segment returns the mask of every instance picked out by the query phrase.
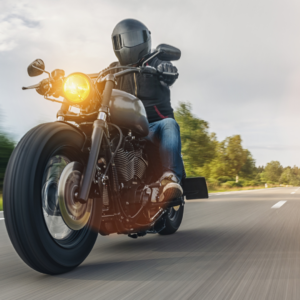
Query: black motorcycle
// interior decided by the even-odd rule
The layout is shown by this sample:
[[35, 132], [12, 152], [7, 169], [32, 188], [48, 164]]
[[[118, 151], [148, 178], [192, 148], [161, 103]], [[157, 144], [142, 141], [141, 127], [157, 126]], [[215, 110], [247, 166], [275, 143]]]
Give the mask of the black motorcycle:
[[[43, 60], [37, 59], [27, 67], [29, 76], [36, 76], [46, 72], [50, 77], [37, 84], [22, 89], [36, 89], [48, 100], [61, 103], [61, 107], [57, 114], [57, 121], [36, 126], [24, 136], [13, 151], [6, 170], [3, 193], [5, 222], [10, 239], [15, 249], [24, 262], [37, 271], [48, 274], [59, 274], [69, 271], [82, 263], [92, 249], [98, 234], [107, 235], [114, 233], [125, 234], [134, 239], [150, 233], [171, 234], [177, 231], [182, 221], [184, 209], [184, 199], [208, 198], [207, 189], [204, 178], [184, 178], [182, 184], [185, 196], [166, 203], [158, 202], [158, 196], [160, 171], [158, 154], [153, 150], [149, 154], [147, 143], [143, 138], [148, 135], [148, 123], [144, 106], [140, 100], [131, 94], [115, 89], [116, 79], [129, 73], [138, 72], [161, 80], [163, 76], [174, 76], [174, 74], [162, 73], [144, 63], [141, 67], [117, 67], [123, 69], [112, 75], [108, 70], [93, 74], [74, 73], [66, 77], [63, 70], [46, 71]], [[162, 43], [148, 60], [156, 56], [162, 60], [176, 60], [180, 58], [180, 50]], [[80, 108], [80, 113], [71, 112], [70, 107]]]

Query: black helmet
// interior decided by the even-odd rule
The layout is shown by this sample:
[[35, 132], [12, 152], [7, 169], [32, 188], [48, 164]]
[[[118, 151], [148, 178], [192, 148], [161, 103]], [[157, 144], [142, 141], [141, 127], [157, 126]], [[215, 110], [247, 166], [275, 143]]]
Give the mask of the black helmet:
[[134, 64], [139, 62], [139, 60], [149, 53], [150, 53], [151, 49], [151, 37], [150, 32], [145, 25], [137, 20], [133, 19], [125, 19], [118, 23], [115, 27], [112, 34], [112, 40], [114, 51], [121, 65], [129, 65]]

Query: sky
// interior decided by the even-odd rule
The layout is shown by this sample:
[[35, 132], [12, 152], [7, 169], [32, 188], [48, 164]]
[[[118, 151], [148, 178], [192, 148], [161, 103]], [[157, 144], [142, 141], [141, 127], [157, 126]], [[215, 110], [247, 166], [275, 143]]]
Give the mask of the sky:
[[103, 1], [99, 0], [58, 0], [0, 0], [0, 125], [18, 141], [28, 130], [39, 123], [54, 120], [60, 105], [45, 100], [33, 90], [22, 91], [20, 87], [37, 83], [46, 76], [31, 78], [27, 75], [27, 66], [36, 58], [44, 59], [47, 70], [64, 69], [67, 74], [77, 71], [88, 73], [98, 72], [116, 60], [111, 46], [111, 32], [118, 22], [126, 18], [134, 18], [143, 22], [152, 32], [152, 47], [165, 43], [180, 48], [182, 52], [181, 60], [174, 63], [178, 68], [180, 76], [171, 91], [173, 107], [177, 107], [180, 100], [192, 103], [194, 115], [209, 122], [211, 132], [215, 132], [219, 140], [239, 133], [243, 140], [243, 146], [251, 151], [257, 165], [264, 165], [272, 160], [279, 160], [283, 166], [300, 165], [300, 142], [298, 130], [300, 126], [299, 110], [300, 104], [300, 1], [290, 0], [208, 0], [184, 1], [166, 0], [162, 1], [120, 0]]

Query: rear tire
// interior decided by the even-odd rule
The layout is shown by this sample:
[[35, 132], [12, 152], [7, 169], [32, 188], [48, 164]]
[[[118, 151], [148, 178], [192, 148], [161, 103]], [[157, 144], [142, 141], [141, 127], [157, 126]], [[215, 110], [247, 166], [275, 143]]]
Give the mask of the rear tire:
[[183, 217], [184, 209], [184, 205], [182, 204], [180, 204], [178, 210], [175, 210], [173, 207], [169, 208], [166, 218], [165, 228], [161, 231], [158, 233], [161, 235], [167, 235], [174, 234], [179, 228], [181, 224]]
[[101, 219], [101, 201], [94, 199], [92, 211], [88, 225], [81, 230], [67, 236], [60, 240], [56, 240], [54, 236], [50, 234], [49, 228], [45, 221], [42, 198], [43, 178], [44, 171], [50, 158], [58, 154], [68, 157], [70, 161], [80, 161], [84, 164], [83, 153], [80, 151], [84, 141], [84, 135], [70, 125], [60, 122], [39, 125], [28, 132], [22, 139], [13, 151], [7, 167], [4, 183], [3, 203], [5, 222], [10, 239], [16, 251], [26, 264], [38, 272], [54, 275], [68, 272], [83, 262], [92, 249], [97, 237]]

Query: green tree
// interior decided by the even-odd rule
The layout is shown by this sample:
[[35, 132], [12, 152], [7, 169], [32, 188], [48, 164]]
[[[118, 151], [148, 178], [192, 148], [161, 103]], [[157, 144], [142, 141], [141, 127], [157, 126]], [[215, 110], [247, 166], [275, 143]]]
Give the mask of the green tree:
[[245, 149], [244, 150], [241, 144], [242, 142], [240, 135], [236, 135], [227, 138], [222, 142], [220, 143], [219, 150], [219, 165], [218, 169], [223, 173], [221, 176], [237, 177], [236, 178], [237, 183], [239, 174], [247, 159], [247, 156], [251, 153]]
[[6, 167], [10, 156], [15, 146], [13, 141], [4, 133], [0, 133], [0, 193], [2, 192], [3, 188], [3, 181]]
[[297, 176], [300, 176], [300, 168], [297, 167], [297, 166], [293, 166], [295, 167], [291, 168], [292, 173]]
[[[180, 126], [182, 145], [182, 152], [187, 176], [205, 176], [209, 183], [213, 186], [229, 183], [239, 185], [250, 183], [254, 185], [261, 183], [270, 182], [278, 183], [279, 181], [286, 184], [300, 185], [300, 169], [296, 166], [283, 169], [278, 161], [269, 162], [266, 167], [262, 166], [256, 167], [254, 159], [250, 151], [242, 147], [242, 139], [240, 135], [234, 135], [225, 139], [224, 141], [218, 142], [215, 133], [209, 134], [208, 130], [209, 126], [207, 122], [194, 116], [192, 112], [191, 104], [187, 103], [181, 103], [175, 112], [175, 117]], [[244, 180], [239, 183], [239, 176]], [[233, 182], [235, 177], [236, 183]]]
[[262, 181], [267, 182], [271, 182], [278, 183], [281, 175], [283, 171], [283, 167], [281, 165], [279, 161], [272, 161], [268, 163], [267, 164], [264, 171], [264, 172], [261, 173], [261, 177]]
[[255, 161], [250, 151], [246, 149], [245, 148], [246, 158], [245, 162], [240, 171], [240, 176], [243, 178], [250, 179], [254, 179], [256, 176], [258, 172], [257, 168], [255, 166]]
[[281, 184], [294, 185], [299, 185], [300, 183], [300, 175], [296, 174], [299, 172], [295, 172], [295, 168], [299, 169], [298, 168], [294, 166], [294, 168], [288, 167], [284, 168], [282, 173], [281, 174], [279, 181]]
[[195, 176], [200, 175], [201, 169], [204, 165], [212, 160], [215, 155], [215, 147], [216, 139], [214, 134], [209, 135], [208, 130], [209, 126], [207, 122], [194, 116], [192, 113], [192, 109], [191, 104], [187, 103], [180, 103], [178, 107], [175, 112], [175, 116], [176, 120], [180, 126], [183, 159], [185, 164], [185, 169], [188, 176]]
[[291, 182], [293, 178], [293, 174], [291, 168], [289, 167], [287, 168], [285, 168], [283, 172], [282, 172], [280, 177], [279, 182], [283, 184], [290, 184], [290, 182]]
[[235, 180], [232, 178], [235, 178], [237, 182], [239, 174], [245, 178], [249, 178], [253, 179], [256, 174], [255, 162], [249, 150], [243, 148], [241, 144], [243, 139], [238, 135], [226, 138], [224, 141], [220, 142], [215, 141], [215, 155], [213, 159], [208, 164], [204, 166], [203, 170], [205, 170], [205, 176], [209, 175], [209, 178], [214, 181], [224, 182], [224, 178], [230, 178], [230, 180]]
[[226, 168], [226, 159], [225, 155], [226, 151], [224, 142], [217, 142], [216, 140], [215, 145], [215, 155], [213, 159], [209, 162], [207, 163], [205, 167], [209, 168], [209, 176], [205, 175], [206, 176], [214, 180], [219, 180], [220, 177], [228, 177], [229, 175]]

